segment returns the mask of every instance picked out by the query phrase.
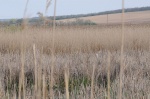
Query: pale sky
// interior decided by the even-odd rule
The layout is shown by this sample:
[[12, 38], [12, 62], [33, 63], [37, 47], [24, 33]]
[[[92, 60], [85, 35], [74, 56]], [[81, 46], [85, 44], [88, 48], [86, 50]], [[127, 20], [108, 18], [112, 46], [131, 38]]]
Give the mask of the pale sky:
[[[112, 10], [121, 9], [122, 0], [57, 0], [57, 8], [56, 15], [66, 15], [83, 14], [92, 13], [105, 11]], [[0, 0], [0, 19], [7, 19], [18, 18], [22, 18], [23, 16], [24, 11], [26, 2], [28, 0]], [[35, 17], [38, 15], [35, 13], [39, 12], [43, 12], [43, 14], [45, 10], [46, 0], [29, 0], [28, 8], [26, 13], [27, 17], [32, 18], [30, 17]], [[142, 7], [146, 6], [150, 6], [150, 0], [125, 0], [125, 8]], [[54, 1], [55, 0], [52, 0], [52, 4], [50, 6], [47, 14], [48, 16], [52, 16], [53, 15]]]

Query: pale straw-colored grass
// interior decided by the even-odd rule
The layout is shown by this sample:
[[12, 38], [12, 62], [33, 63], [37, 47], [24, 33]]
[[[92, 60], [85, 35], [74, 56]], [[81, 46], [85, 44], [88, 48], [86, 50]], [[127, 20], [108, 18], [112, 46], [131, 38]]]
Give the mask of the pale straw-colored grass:
[[[109, 19], [107, 14], [107, 25], [83, 26], [56, 26], [56, 0], [55, 1], [54, 8], [54, 12], [53, 27], [26, 27], [26, 24], [24, 24], [26, 28], [20, 29], [20, 27], [13, 27], [16, 31], [11, 31], [12, 28], [0, 28], [0, 68], [1, 66], [0, 75], [0, 96], [3, 98], [11, 99], [11, 97], [21, 99], [63, 99], [117, 99], [115, 98], [123, 99], [121, 98], [132, 99], [143, 98], [147, 99], [149, 95], [150, 91], [150, 74], [149, 63], [150, 65], [149, 56], [149, 38], [150, 24], [124, 24], [124, 0], [123, 0], [122, 5], [123, 9], [122, 14], [122, 24], [109, 24]], [[46, 16], [48, 9], [50, 5], [51, 0], [47, 0], [46, 5], [45, 12]], [[25, 16], [27, 12], [27, 7], [29, 0], [27, 1], [24, 13], [24, 23], [28, 21], [25, 20]]]
[[122, 95], [123, 85], [123, 80], [122, 82], [123, 77], [123, 73], [124, 69], [123, 71], [124, 65], [124, 41], [125, 37], [124, 28], [124, 12], [125, 14], [124, 7], [124, 0], [122, 0], [122, 28], [121, 41], [121, 54], [120, 67], [120, 79], [119, 84], [120, 82], [119, 93], [119, 99], [122, 99]]

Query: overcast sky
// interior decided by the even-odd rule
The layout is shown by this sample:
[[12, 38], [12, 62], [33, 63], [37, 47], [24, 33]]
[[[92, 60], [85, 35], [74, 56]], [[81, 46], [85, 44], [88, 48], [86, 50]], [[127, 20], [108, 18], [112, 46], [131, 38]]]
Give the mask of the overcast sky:
[[[110, 10], [121, 9], [121, 4], [122, 0], [57, 0], [57, 11], [56, 15], [64, 15], [81, 14], [92, 13], [96, 12], [100, 12]], [[24, 11], [26, 2], [28, 0], [0, 0], [0, 19], [7, 19], [18, 18], [22, 18], [23, 16]], [[29, 0], [29, 2], [27, 12], [27, 17], [33, 17], [37, 16], [36, 12], [44, 12], [45, 10], [46, 0]], [[125, 0], [125, 6], [126, 8], [137, 7], [150, 6], [150, 0]], [[52, 16], [53, 15], [54, 1], [55, 0], [52, 0], [52, 2], [51, 6], [50, 6], [47, 14], [48, 16]]]

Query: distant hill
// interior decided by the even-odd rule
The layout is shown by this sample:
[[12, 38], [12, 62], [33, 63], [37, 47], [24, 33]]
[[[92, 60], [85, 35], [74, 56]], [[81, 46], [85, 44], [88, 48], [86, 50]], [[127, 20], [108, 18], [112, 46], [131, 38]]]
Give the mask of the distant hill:
[[[75, 18], [64, 19], [58, 20], [55, 22], [61, 23], [68, 24], [76, 22], [80, 23], [81, 22], [83, 23], [84, 21], [84, 24], [88, 24], [89, 25], [91, 23], [98, 24], [96, 25], [101, 24], [107, 24], [107, 22], [110, 24], [120, 24], [122, 21], [122, 13], [116, 13], [112, 14], [108, 14], [100, 15], [90, 16]], [[142, 11], [130, 12], [126, 12], [124, 15], [124, 20], [125, 18], [124, 22], [126, 23], [133, 24], [150, 23], [150, 10], [146, 11]]]
[[[113, 14], [121, 13], [122, 11], [122, 9], [118, 9], [118, 10], [107, 11], [95, 13], [83, 14], [72, 15], [68, 15], [56, 16], [56, 20], [70, 19], [74, 18], [89, 17], [102, 15]], [[127, 8], [126, 7], [125, 12], [133, 12], [146, 11], [150, 10], [150, 7], [139, 7], [135, 8]], [[0, 19], [1, 24], [2, 23], [6, 22], [8, 24], [21, 24], [23, 20], [24, 19], [16, 19], [15, 21], [13, 20], [12, 22], [12, 19]], [[29, 18], [28, 20], [30, 25], [31, 24], [39, 23], [42, 21], [38, 21], [41, 19], [38, 17], [32, 17], [34, 18]], [[46, 17], [49, 19], [53, 19], [53, 16], [48, 16], [50, 17]]]
[[[101, 12], [95, 13], [83, 14], [73, 15], [69, 15], [57, 16], [56, 19], [57, 20], [65, 19], [74, 18], [86, 17], [91, 16], [104, 15], [108, 14], [121, 13], [122, 11], [122, 9], [117, 9], [119, 10], [114, 10]], [[150, 10], [150, 7], [139, 7], [135, 8], [127, 8], [126, 7], [125, 12], [131, 12], [144, 11]], [[52, 18], [54, 17], [50, 17], [48, 18]]]

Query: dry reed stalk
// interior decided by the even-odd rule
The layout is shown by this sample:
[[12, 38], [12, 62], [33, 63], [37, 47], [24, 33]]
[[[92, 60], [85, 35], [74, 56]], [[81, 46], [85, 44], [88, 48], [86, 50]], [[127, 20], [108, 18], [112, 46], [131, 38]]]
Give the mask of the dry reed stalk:
[[25, 99], [25, 83], [24, 82], [25, 78], [23, 77], [25, 77], [24, 72], [24, 67], [25, 53], [25, 47], [23, 47], [24, 45], [22, 41], [21, 52], [21, 71], [19, 79], [19, 99], [23, 99], [21, 97], [22, 97], [21, 95], [23, 90], [23, 98], [24, 99]]
[[29, 2], [29, 0], [27, 0], [25, 7], [24, 12], [23, 18], [25, 19], [27, 11], [27, 7]]
[[38, 92], [37, 99], [41, 99], [41, 92], [42, 94], [41, 89], [41, 83], [42, 85], [41, 80], [42, 76], [40, 75], [42, 75], [41, 70], [40, 68], [38, 71], [38, 85], [37, 92], [38, 90], [37, 94]]
[[37, 99], [41, 99], [42, 98], [41, 95], [42, 91], [41, 93], [41, 87], [42, 81], [41, 83], [42, 79], [42, 56], [43, 52], [43, 48], [42, 46], [41, 53], [40, 58], [41, 56], [40, 61], [39, 65], [40, 65], [38, 69], [38, 74], [37, 72], [38, 78], [37, 77], [38, 82], [37, 80], [38, 84], [37, 88], [38, 94]]
[[110, 96], [110, 52], [108, 52], [108, 59], [107, 72], [107, 83], [108, 81], [107, 86], [107, 94], [108, 98], [106, 99], [111, 99]]
[[[11, 85], [11, 80], [12, 82], [11, 77], [11, 66], [9, 64], [9, 80], [7, 77], [7, 85], [8, 87], [10, 83]], [[7, 95], [8, 99], [9, 99], [9, 93], [10, 95], [9, 90], [10, 90], [7, 86]]]
[[[19, 94], [18, 99], [20, 99], [22, 98], [21, 95], [23, 89], [23, 99], [26, 99], [25, 92], [25, 85], [24, 81], [25, 77], [24, 72], [24, 67], [25, 53], [25, 49], [23, 39], [21, 42], [21, 65], [22, 63], [21, 67], [21, 71], [19, 79]], [[29, 2], [29, 0], [27, 0], [24, 12], [23, 19], [23, 24], [24, 24], [25, 20], [25, 18], [27, 10], [27, 6]], [[22, 40], [24, 36], [23, 35], [22, 33]], [[24, 25], [23, 25], [23, 26], [24, 26]]]
[[56, 19], [55, 21], [56, 17], [56, 10], [57, 0], [55, 0], [54, 9], [54, 13], [53, 26], [52, 40], [52, 60], [51, 71], [51, 75], [50, 80], [51, 78], [50, 83], [50, 96], [52, 99], [53, 93], [53, 81], [54, 77], [53, 79], [53, 74], [54, 70], [53, 72], [54, 68], [54, 65], [55, 59], [54, 55], [55, 51], [55, 46], [54, 48], [55, 44], [55, 33]]
[[[26, 99], [26, 93], [25, 82], [25, 78], [24, 69], [23, 67], [23, 73], [22, 71], [23, 75], [22, 73], [23, 77], [22, 75], [23, 79], [22, 77], [23, 83], [23, 99]], [[22, 66], [24, 67], [24, 65]], [[23, 62], [23, 64], [24, 64], [24, 63]]]
[[23, 73], [20, 73], [19, 82], [19, 94], [18, 99], [21, 99], [21, 91], [22, 85], [22, 81], [21, 74]]
[[47, 0], [46, 3], [45, 14], [46, 14], [50, 5], [52, 0]]
[[25, 29], [27, 24], [26, 16], [28, 3], [29, 3], [29, 0], [27, 0], [26, 3], [24, 11], [23, 19], [22, 28]]
[[[107, 72], [107, 83], [108, 81], [107, 86], [107, 99], [110, 99], [110, 51], [108, 51], [108, 59]], [[108, 27], [108, 13], [107, 15], [107, 29]], [[107, 31], [108, 33], [108, 30]]]
[[35, 80], [34, 93], [36, 99], [37, 91], [38, 84], [37, 80], [38, 82], [37, 70], [38, 70], [37, 67], [36, 54], [36, 48], [34, 43], [33, 46], [33, 52], [34, 58], [33, 56], [34, 60], [34, 70]]
[[10, 85], [12, 80], [11, 78], [12, 70], [10, 64], [9, 66], [9, 70], [10, 78], [9, 76]]
[[120, 82], [119, 89], [119, 99], [122, 99], [122, 87], [123, 83], [122, 85], [123, 81], [122, 83], [123, 71], [123, 59], [124, 55], [123, 57], [124, 47], [124, 34], [125, 36], [124, 31], [124, 0], [122, 0], [122, 28], [121, 41], [121, 54], [120, 67], [120, 79], [119, 84]]
[[43, 94], [43, 98], [41, 99], [46, 99], [46, 84], [45, 77], [45, 73], [43, 73], [43, 78], [42, 76], [43, 80], [43, 92], [42, 90]]
[[95, 68], [97, 66], [93, 65], [93, 67], [91, 79], [91, 92], [90, 99], [94, 99], [94, 80]]
[[65, 69], [64, 75], [65, 79], [65, 83], [66, 93], [66, 99], [69, 99], [69, 70], [66, 64]]
[[[53, 83], [52, 85], [53, 80], [52, 82], [53, 78], [52, 79], [53, 75], [53, 70], [51, 65], [51, 68], [48, 69], [52, 69], [48, 71], [51, 73], [48, 78], [49, 80], [50, 85], [49, 88], [50, 92], [49, 90], [50, 94], [50, 99], [52, 98], [53, 94]], [[45, 21], [47, 12], [52, 0], [47, 0], [46, 3], [45, 13], [44, 22], [44, 26], [46, 26], [46, 22]], [[53, 64], [53, 54], [52, 56], [52, 66]], [[43, 42], [43, 38], [42, 36], [42, 40]], [[43, 49], [42, 47], [42, 51], [43, 53]], [[53, 51], [53, 46], [52, 49]], [[45, 89], [44, 91], [46, 92]], [[45, 96], [44, 93], [43, 95]], [[53, 37], [52, 36], [52, 38], [53, 38]], [[53, 53], [53, 52], [52, 51], [52, 53]]]
[[[42, 74], [42, 80], [43, 82], [42, 82], [43, 85], [42, 85], [42, 99], [46, 99], [46, 96], [47, 96], [47, 88], [46, 88], [46, 71], [45, 68], [43, 68], [43, 75], [41, 70], [41, 74]], [[43, 54], [43, 47], [41, 52], [41, 56]], [[41, 58], [41, 63], [42, 63], [42, 58]], [[42, 69], [41, 69], [42, 70]], [[40, 85], [39, 86], [40, 86]], [[40, 90], [40, 89], [39, 90]]]

